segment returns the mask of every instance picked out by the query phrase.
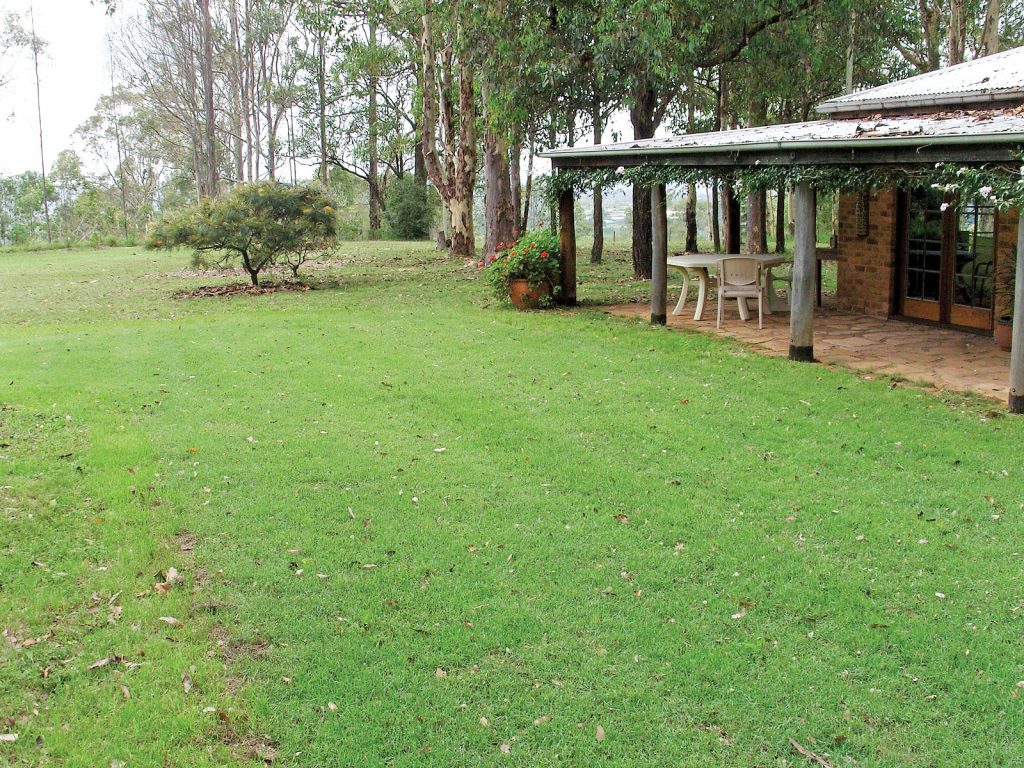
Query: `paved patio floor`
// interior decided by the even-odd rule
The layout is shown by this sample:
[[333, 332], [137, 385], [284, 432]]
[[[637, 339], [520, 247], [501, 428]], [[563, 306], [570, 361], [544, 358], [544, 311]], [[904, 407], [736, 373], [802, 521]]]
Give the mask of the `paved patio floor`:
[[[1009, 353], [999, 349], [990, 337], [898, 320], [887, 320], [843, 312], [829, 308], [818, 308], [815, 314], [814, 354], [820, 362], [839, 365], [860, 371], [904, 378], [913, 383], [950, 391], [974, 393], [1006, 402], [1008, 394]], [[716, 329], [717, 306], [714, 298], [709, 297], [703, 321], [693, 320], [693, 302], [688, 302], [683, 317], [669, 316], [670, 327], [716, 333], [735, 338], [768, 355], [787, 356], [789, 347], [789, 313], [779, 313], [766, 317], [763, 331], [757, 328], [756, 303], [749, 323], [740, 319], [735, 301], [728, 301], [721, 331]], [[650, 317], [649, 304], [627, 304], [607, 307], [608, 313], [628, 317]], [[670, 301], [670, 314], [675, 303]]]

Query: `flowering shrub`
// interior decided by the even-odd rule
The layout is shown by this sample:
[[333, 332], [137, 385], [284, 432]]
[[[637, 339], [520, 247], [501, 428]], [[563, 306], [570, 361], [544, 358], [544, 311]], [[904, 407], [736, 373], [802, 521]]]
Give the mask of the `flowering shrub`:
[[543, 228], [526, 232], [513, 243], [499, 243], [497, 252], [490, 258], [488, 263], [482, 260], [477, 265], [485, 270], [486, 277], [499, 298], [508, 298], [510, 285], [513, 280], [526, 279], [531, 289], [540, 285], [547, 281], [553, 288], [558, 285], [560, 272], [559, 263], [559, 243], [557, 235], [550, 229]]

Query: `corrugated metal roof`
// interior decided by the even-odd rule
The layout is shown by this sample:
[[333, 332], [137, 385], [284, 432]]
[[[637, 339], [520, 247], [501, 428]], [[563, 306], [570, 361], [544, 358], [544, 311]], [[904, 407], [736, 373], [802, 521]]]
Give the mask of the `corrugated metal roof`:
[[818, 105], [817, 110], [823, 114], [834, 115], [850, 112], [865, 112], [873, 110], [917, 108], [957, 105], [970, 105], [976, 107], [980, 104], [1024, 99], [1024, 46], [989, 56], [828, 100]]
[[544, 157], [561, 158], [638, 155], [716, 153], [796, 149], [815, 149], [957, 144], [970, 143], [1024, 143], [1024, 109], [966, 112], [924, 117], [903, 117], [862, 119], [826, 120], [745, 128], [716, 132], [687, 134], [673, 137], [631, 141], [585, 147], [560, 148], [540, 153]]

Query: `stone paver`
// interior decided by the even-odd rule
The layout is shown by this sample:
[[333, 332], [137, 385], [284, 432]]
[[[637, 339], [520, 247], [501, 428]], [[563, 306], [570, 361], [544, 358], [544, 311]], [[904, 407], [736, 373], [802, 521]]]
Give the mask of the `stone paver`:
[[[815, 310], [815, 355], [819, 361], [843, 366], [862, 372], [870, 372], [903, 377], [910, 381], [928, 383], [940, 389], [970, 392], [1006, 401], [1008, 395], [1009, 353], [999, 349], [990, 337], [896, 320], [880, 319], [825, 308]], [[739, 340], [768, 355], [784, 355], [788, 353], [789, 335], [789, 314], [782, 313], [766, 316], [763, 330], [757, 329], [756, 310], [751, 321], [742, 322], [732, 301], [727, 309], [721, 330], [716, 329], [716, 306], [714, 298], [709, 298], [703, 321], [693, 321], [691, 303], [687, 305], [687, 314], [681, 317], [669, 316], [670, 327], [720, 334]], [[608, 306], [608, 313], [625, 317], [649, 317], [649, 306], [642, 304]]]

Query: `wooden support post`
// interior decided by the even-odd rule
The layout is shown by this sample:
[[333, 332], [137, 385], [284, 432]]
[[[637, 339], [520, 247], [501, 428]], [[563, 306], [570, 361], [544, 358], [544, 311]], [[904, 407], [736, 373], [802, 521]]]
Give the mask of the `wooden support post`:
[[1012, 342], [1010, 362], [1010, 378], [1009, 411], [1015, 414], [1024, 414], [1024, 211], [1018, 218], [1018, 231], [1015, 276], [1014, 316], [1012, 330]]
[[667, 238], [668, 234], [667, 219], [666, 189], [664, 184], [656, 184], [651, 187], [652, 251], [651, 308], [651, 323], [657, 325], [665, 325], [667, 321], [667, 259], [668, 253]]
[[813, 361], [813, 318], [815, 291], [816, 242], [816, 204], [814, 190], [807, 184], [796, 185], [794, 193], [795, 234], [794, 243], [794, 262], [792, 272], [792, 298], [790, 303], [791, 321], [789, 358], [796, 361]]
[[561, 277], [558, 303], [567, 306], [575, 306], [577, 299], [576, 294], [577, 288], [576, 267], [577, 249], [574, 210], [574, 191], [570, 188], [562, 191], [559, 200], [559, 231], [560, 237], [559, 254]]

